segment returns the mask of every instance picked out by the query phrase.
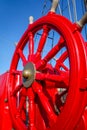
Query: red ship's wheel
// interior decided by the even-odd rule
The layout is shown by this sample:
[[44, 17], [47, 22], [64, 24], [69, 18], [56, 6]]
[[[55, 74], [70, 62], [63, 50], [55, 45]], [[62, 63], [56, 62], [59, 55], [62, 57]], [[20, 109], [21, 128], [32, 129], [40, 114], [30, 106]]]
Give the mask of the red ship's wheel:
[[[57, 130], [61, 130], [65, 129], [69, 130], [74, 128], [80, 118], [85, 105], [84, 101], [85, 95], [85, 91], [81, 92], [79, 88], [84, 87], [82, 84], [84, 82], [84, 78], [86, 69], [86, 60], [84, 44], [80, 34], [77, 30], [76, 26], [72, 25], [68, 20], [61, 16], [59, 16], [54, 13], [49, 13], [48, 15], [41, 18], [32, 24], [30, 25], [20, 40], [18, 44], [14, 53], [10, 68], [9, 82], [9, 88], [8, 92], [10, 112], [13, 120], [13, 125], [16, 130], [36, 130], [34, 129], [41, 130], [48, 129], [53, 130], [53, 129]], [[54, 47], [49, 50], [50, 43], [46, 44], [48, 35], [52, 29], [57, 33]], [[39, 32], [40, 37], [36, 45], [34, 40], [35, 36]], [[23, 65], [23, 69], [19, 70], [18, 66], [21, 58]], [[66, 89], [60, 95], [56, 90], [60, 88]], [[60, 100], [62, 96], [67, 93], [64, 103]], [[55, 56], [57, 59], [55, 63], [51, 64], [50, 63]], [[26, 51], [26, 45], [28, 48], [28, 54], [27, 57], [24, 48]], [[64, 62], [67, 58], [69, 66], [67, 68], [67, 62], [65, 65]], [[26, 100], [28, 97], [27, 104], [29, 105], [26, 111]], [[44, 52], [45, 45], [48, 52]], [[27, 124], [26, 122], [26, 118], [23, 117], [27, 115]], [[63, 54], [60, 53], [63, 47]], [[58, 113], [57, 110], [61, 110]], [[24, 113], [22, 118], [22, 112]], [[20, 82], [18, 81], [20, 77]], [[42, 54], [44, 53], [44, 57]], [[63, 103], [63, 105], [60, 104]], [[36, 47], [37, 44], [37, 49]]]

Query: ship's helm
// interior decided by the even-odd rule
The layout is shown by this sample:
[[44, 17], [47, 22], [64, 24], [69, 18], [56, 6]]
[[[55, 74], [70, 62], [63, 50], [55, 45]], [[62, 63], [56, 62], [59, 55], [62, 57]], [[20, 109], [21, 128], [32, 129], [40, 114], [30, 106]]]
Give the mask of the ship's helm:
[[[57, 14], [56, 13], [56, 9], [58, 4], [58, 0], [53, 0], [52, 6], [48, 14], [40, 18], [34, 22], [32, 15], [30, 18], [30, 22], [28, 27], [19, 41], [17, 45], [11, 62], [10, 69], [8, 73], [8, 84], [6, 84], [7, 92], [7, 96], [9, 109], [9, 113], [11, 121], [12, 129], [17, 130], [72, 130], [77, 129], [81, 126], [83, 129], [84, 125], [84, 122], [82, 126], [81, 123], [80, 118], [83, 122], [82, 116], [86, 106], [87, 92], [86, 93], [87, 88], [86, 83], [87, 85], [87, 62], [86, 47], [85, 42], [80, 32], [84, 24], [85, 24], [82, 19], [78, 22], [73, 24], [66, 18]], [[55, 40], [54, 38], [55, 43], [53, 47], [54, 48], [50, 48], [51, 44], [50, 45], [49, 35], [53, 30], [55, 33]], [[35, 39], [38, 34], [39, 37], [36, 43]], [[47, 49], [47, 51], [44, 50]], [[21, 68], [20, 66], [21, 63]]]

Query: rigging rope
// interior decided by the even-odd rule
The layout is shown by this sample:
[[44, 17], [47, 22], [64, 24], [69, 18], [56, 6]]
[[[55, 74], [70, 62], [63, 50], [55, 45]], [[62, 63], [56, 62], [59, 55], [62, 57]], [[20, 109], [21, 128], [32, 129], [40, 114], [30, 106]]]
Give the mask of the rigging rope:
[[72, 22], [72, 17], [71, 13], [70, 4], [69, 0], [67, 0], [69, 13], [70, 19]]
[[75, 23], [77, 20], [77, 16], [76, 5], [75, 0], [72, 0], [73, 7], [74, 19]]
[[58, 7], [60, 15], [62, 15], [62, 10], [59, 2]]
[[[87, 0], [84, 0], [84, 2], [81, 0], [82, 4], [81, 3], [82, 7], [82, 11], [84, 15], [85, 12], [86, 10], [87, 12], [86, 3], [87, 5]], [[85, 25], [85, 31], [84, 29], [85, 33], [85, 37], [87, 41], [87, 27]], [[84, 9], [85, 6], [85, 10]]]
[[47, 0], [44, 0], [44, 4], [43, 7], [41, 15], [42, 13], [42, 17], [43, 16], [45, 12], [45, 10], [47, 7]]
[[84, 0], [85, 9], [87, 12], [87, 0]]

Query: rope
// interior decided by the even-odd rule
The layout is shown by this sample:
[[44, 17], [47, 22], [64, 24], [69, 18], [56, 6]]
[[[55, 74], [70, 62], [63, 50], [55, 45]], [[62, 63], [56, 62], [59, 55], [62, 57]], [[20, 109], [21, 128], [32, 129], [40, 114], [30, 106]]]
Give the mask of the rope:
[[62, 16], [63, 14], [63, 7], [64, 5], [63, 0], [61, 0], [61, 6]]
[[69, 0], [67, 0], [69, 13], [70, 19], [72, 22], [72, 17], [71, 13], [70, 4]]
[[43, 7], [41, 15], [42, 13], [42, 17], [45, 13], [45, 9], [47, 8], [47, 0], [44, 0], [44, 4]]
[[[84, 5], [87, 4], [87, 3], [86, 3], [85, 2], [86, 2], [87, 2], [87, 0], [84, 0], [84, 2], [84, 4], [83, 2], [82, 0], [81, 0], [82, 4], [81, 3], [82, 7], [82, 13], [84, 14], [86, 9], [87, 12], [86, 7], [86, 5]], [[85, 31], [84, 29], [85, 33], [85, 37], [87, 41], [87, 29], [85, 25]], [[85, 10], [84, 9], [85, 6]]]
[[87, 0], [84, 0], [85, 9], [87, 12]]
[[75, 23], [77, 20], [77, 16], [76, 5], [75, 0], [72, 0], [73, 7], [74, 19]]
[[58, 7], [60, 15], [62, 15], [62, 11], [59, 3], [58, 6]]

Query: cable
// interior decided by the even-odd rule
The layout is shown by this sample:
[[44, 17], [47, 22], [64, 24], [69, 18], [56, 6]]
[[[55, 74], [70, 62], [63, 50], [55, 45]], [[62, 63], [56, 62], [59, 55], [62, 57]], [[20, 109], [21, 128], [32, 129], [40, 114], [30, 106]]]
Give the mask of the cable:
[[72, 22], [72, 17], [71, 13], [70, 4], [69, 0], [67, 0], [69, 13], [70, 19]]
[[[63, 1], [63, 0], [61, 0], [61, 9], [63, 9], [63, 4], [64, 6]], [[61, 10], [62, 12], [62, 16], [63, 14], [63, 10]]]
[[72, 0], [73, 7], [74, 19], [75, 23], [77, 20], [77, 16], [76, 5], [75, 0]]
[[[84, 8], [86, 3], [85, 2], [87, 2], [87, 0], [84, 0], [84, 2], [83, 4], [82, 0], [80, 1], [82, 2], [81, 6], [82, 4], [82, 11], [83, 15], [85, 12]], [[86, 30], [84, 30], [85, 32], [85, 37], [87, 41], [87, 30], [86, 25], [84, 29]], [[86, 9], [86, 8], [85, 7], [85, 9]]]
[[47, 0], [44, 0], [44, 4], [43, 7], [41, 15], [42, 14], [43, 17], [46, 7], [47, 9]]
[[62, 15], [62, 11], [61, 8], [60, 3], [58, 3], [58, 7], [60, 15]]
[[[84, 10], [85, 6], [85, 2], [84, 2], [81, 0], [82, 10], [83, 15], [85, 12], [85, 8]], [[84, 1], [85, 1], [86, 0], [84, 0]]]
[[87, 12], [87, 0], [84, 0], [85, 9]]
[[[62, 9], [62, 13], [68, 8], [68, 4], [63, 8], [65, 9]], [[71, 5], [71, 2], [70, 3]]]

